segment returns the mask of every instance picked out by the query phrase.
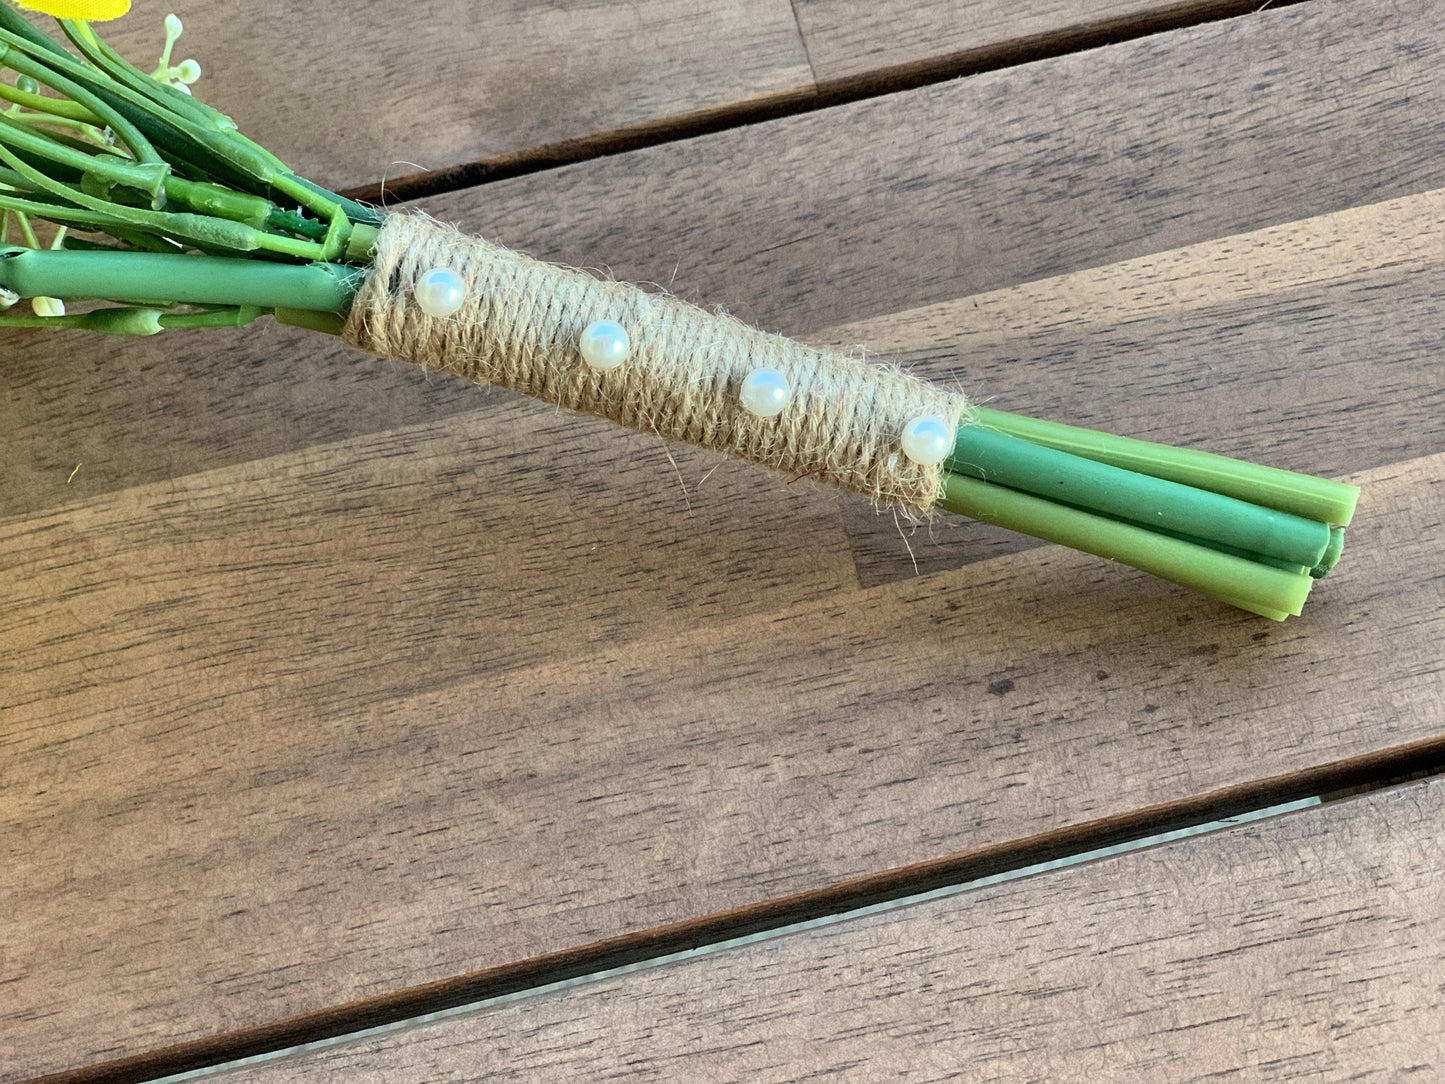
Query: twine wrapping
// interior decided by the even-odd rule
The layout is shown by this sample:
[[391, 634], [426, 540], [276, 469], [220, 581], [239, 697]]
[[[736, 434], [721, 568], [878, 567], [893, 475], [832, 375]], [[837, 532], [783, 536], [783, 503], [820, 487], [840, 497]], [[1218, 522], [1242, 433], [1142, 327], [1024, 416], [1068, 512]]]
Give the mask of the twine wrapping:
[[[372, 263], [345, 326], [345, 340], [372, 353], [502, 386], [562, 407], [754, 461], [793, 475], [815, 478], [912, 511], [927, 512], [942, 491], [942, 467], [916, 464], [902, 453], [900, 435], [910, 420], [927, 415], [955, 430], [968, 406], [964, 397], [900, 371], [756, 330], [727, 315], [711, 313], [672, 297], [537, 261], [414, 214], [393, 214], [380, 232]], [[599, 372], [582, 362], [577, 344], [584, 327], [599, 319], [614, 319], [628, 331], [632, 351], [621, 368]], [[412, 299], [417, 279], [436, 266], [459, 271], [468, 286], [465, 307], [450, 317], [428, 317]], [[793, 389], [790, 402], [777, 417], [759, 418], [742, 408], [738, 390], [748, 374], [761, 367], [780, 371]]]

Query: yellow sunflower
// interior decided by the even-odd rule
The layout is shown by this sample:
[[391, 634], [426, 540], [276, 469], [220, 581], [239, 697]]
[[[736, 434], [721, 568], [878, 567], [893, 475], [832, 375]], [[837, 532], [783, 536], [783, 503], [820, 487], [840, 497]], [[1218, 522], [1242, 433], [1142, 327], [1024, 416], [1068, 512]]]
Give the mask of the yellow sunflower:
[[15, 0], [21, 8], [45, 13], [63, 19], [103, 21], [119, 18], [129, 10], [131, 0]]

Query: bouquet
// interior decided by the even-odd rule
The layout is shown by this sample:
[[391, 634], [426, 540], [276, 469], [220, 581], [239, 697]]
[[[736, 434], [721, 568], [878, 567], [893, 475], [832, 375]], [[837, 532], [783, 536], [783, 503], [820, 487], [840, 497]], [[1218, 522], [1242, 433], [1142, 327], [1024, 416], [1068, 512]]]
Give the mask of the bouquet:
[[68, 49], [0, 1], [0, 100], [0, 326], [85, 329], [112, 335], [151, 335], [179, 327], [240, 327], [262, 317], [345, 339], [361, 349], [508, 388], [555, 404], [854, 491], [914, 516], [953, 512], [1128, 564], [1276, 621], [1299, 614], [1313, 584], [1337, 563], [1359, 490], [1338, 482], [983, 408], [957, 392], [890, 367], [772, 335], [659, 293], [538, 262], [415, 213], [384, 214], [301, 178], [190, 91], [201, 72], [195, 61], [171, 62], [181, 23], [170, 15], [160, 64], [149, 74], [116, 55], [91, 24], [124, 14], [130, 0], [19, 0], [21, 6], [55, 16]]

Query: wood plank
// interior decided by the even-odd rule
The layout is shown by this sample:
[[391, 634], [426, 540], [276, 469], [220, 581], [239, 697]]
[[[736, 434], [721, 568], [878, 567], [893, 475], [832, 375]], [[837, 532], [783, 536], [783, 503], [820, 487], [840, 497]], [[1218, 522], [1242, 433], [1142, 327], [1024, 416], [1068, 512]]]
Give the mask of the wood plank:
[[[183, 47], [204, 60], [203, 95], [234, 111], [243, 128], [313, 178], [340, 187], [368, 187], [483, 163], [501, 169], [532, 156], [605, 153], [610, 145], [716, 123], [811, 106], [817, 98], [810, 46], [818, 52], [825, 82], [947, 54], [1013, 58], [1032, 48], [1063, 49], [1249, 9], [1237, 0], [1064, 0], [1026, 14], [974, 9], [952, 18], [932, 4], [890, 12], [882, 29], [873, 10], [839, 11], [834, 4], [791, 5], [777, 0], [618, 3], [608, 0], [558, 5], [519, 0], [481, 6], [435, 0], [420, 6], [373, 5], [358, 19], [354, 4], [325, 0], [306, 8], [307, 33], [285, 7], [265, 0], [244, 0], [181, 11], [190, 32]], [[138, 0], [130, 18], [105, 28], [108, 37], [144, 67], [159, 50], [161, 19], [174, 4]], [[348, 120], [335, 122], [340, 102]], [[961, 21], [971, 29], [959, 39]]]
[[[291, 683], [309, 707], [325, 713], [334, 695], [344, 710], [468, 677], [479, 668], [499, 672], [606, 644], [680, 631], [838, 593], [853, 586], [852, 566], [829, 493], [774, 482], [772, 501], [753, 501], [755, 478], [731, 463], [691, 500], [677, 484], [682, 467], [693, 477], [718, 464], [716, 453], [668, 451], [657, 438], [636, 433], [620, 486], [589, 477], [588, 459], [615, 436], [601, 419], [581, 422], [518, 403], [448, 421], [131, 490], [0, 525], [0, 548], [22, 573], [12, 584], [4, 625], [7, 728], [46, 744], [58, 738], [54, 723], [94, 697], [139, 719], [149, 719], [167, 697], [224, 691], [228, 678], [188, 687], [187, 673], [239, 665], [251, 678], [268, 673], [272, 695]], [[618, 499], [635, 484], [640, 501]], [[551, 457], [530, 454], [539, 445], [551, 447]], [[749, 590], [725, 589], [738, 576]], [[194, 636], [219, 621], [215, 636]]]
[[[1445, 502], [1445, 454], [1364, 475], [1371, 496], [1353, 533], [1351, 558], [1299, 622], [1276, 628], [1084, 556], [1047, 548], [770, 613], [765, 595], [809, 557], [775, 529], [776, 551], [733, 557], [722, 539], [669, 547], [689, 573], [650, 563], [637, 574], [664, 578], [623, 612], [579, 589], [500, 598], [504, 578], [545, 580], [552, 570], [528, 539], [467, 560], [492, 524], [476, 503], [415, 499], [410, 458], [337, 455], [194, 477], [4, 526], [15, 586], [0, 629], [3, 742], [7, 997], [0, 1028], [15, 1048], [0, 1074], [6, 1081], [279, 1018], [610, 936], [1432, 736], [1441, 728], [1445, 583], [1432, 560]], [[598, 539], [599, 586], [627, 574], [623, 526]], [[475, 438], [448, 432], [433, 438], [461, 449]], [[560, 558], [580, 561], [581, 527]], [[708, 614], [708, 590], [731, 619]]]
[[[1445, 89], [1434, 75], [1445, 59], [1445, 9], [1416, 0], [1391, 8], [1321, 1], [935, 87], [501, 183], [427, 203], [433, 212], [536, 253], [666, 286], [707, 304], [720, 304], [772, 328], [801, 332], [1162, 251], [1264, 226], [1445, 185]], [[0, 369], [0, 445], [11, 471], [0, 481], [0, 513], [19, 514], [75, 498], [452, 415], [483, 402], [469, 386], [365, 361], [320, 338], [273, 329], [236, 334], [180, 334], [101, 348], [83, 337], [4, 335], [6, 362]], [[1052, 401], [1018, 397], [1017, 408], [1052, 410]]]
[[1150, 1080], [1426, 1079], [1445, 1070], [1440, 1034], [1445, 895], [1442, 878], [1445, 784], [1437, 779], [1279, 818], [628, 975], [219, 1075], [218, 1080], [251, 1084], [369, 1079], [397, 1082], [471, 1079], [481, 1066], [495, 1080], [658, 1079], [783, 1081], [815, 1076], [869, 1081], [888, 1074], [912, 1080]]
[[[1442, 486], [1440, 456], [1368, 474], [1376, 511], [1304, 621], [1276, 630], [1086, 559], [1043, 550], [856, 593], [830, 498], [741, 467], [723, 467], [685, 503], [657, 446], [497, 397], [433, 387], [342, 356], [300, 357], [285, 335], [268, 331], [251, 354], [228, 351], [220, 338], [164, 338], [145, 353], [83, 354], [73, 345], [8, 361], [0, 421], [11, 463], [48, 456], [46, 498], [3, 524], [5, 564], [16, 572], [0, 624], [1, 834], [22, 844], [0, 903], [15, 918], [5, 956], [21, 1008], [0, 1020], [18, 1075], [237, 1027], [909, 861], [1437, 732], [1440, 583], [1427, 578]], [[1435, 262], [1421, 233], [1397, 278], [1379, 261], [1344, 273], [1354, 287], [1300, 278], [1278, 285], [1279, 342], [1297, 341], [1299, 290], [1323, 289], [1338, 336], [1328, 367], [1349, 408], [1312, 396], [1299, 367], [1320, 351], [1298, 349], [1251, 392], [1279, 388], [1308, 405], [1289, 427], [1345, 433], [1338, 460], [1350, 470], [1367, 436], [1424, 426], [1438, 384], [1421, 364], [1438, 307]], [[1169, 274], [1185, 282], [1181, 304], [1230, 346], [1240, 330], [1211, 320], [1187, 285], [1216, 267], [1201, 259], [1184, 275], [1132, 269], [1104, 326], [1169, 345]], [[1102, 412], [1118, 409], [1097, 361], [1067, 384], [1047, 351], [1007, 378]], [[946, 333], [904, 328], [933, 318], [916, 313], [875, 329], [939, 372], [957, 363]], [[1228, 399], [1155, 401], [1146, 423], [1162, 432], [1207, 433]], [[1377, 295], [1398, 301], [1375, 369], [1338, 368], [1385, 320]], [[1112, 382], [1170, 390], [1142, 345]], [[625, 171], [562, 209], [627, 193]], [[1261, 436], [1314, 463], [1317, 455], [1277, 426]], [[1411, 108], [1362, 75], [1379, 113]], [[1262, 318], [1248, 291], [1219, 300], [1252, 322]], [[1374, 151], [1387, 159], [1406, 125], [1387, 121]], [[713, 463], [681, 456], [677, 466], [694, 483]], [[1257, 248], [1218, 264], [1243, 279]], [[1172, 196], [1161, 188], [1139, 204], [1159, 216]], [[904, 266], [898, 244], [880, 267]], [[993, 268], [1009, 284], [1013, 256]]]
[[[1445, 296], [1445, 191], [1435, 191], [948, 302], [906, 314], [838, 328], [815, 338], [838, 346], [867, 342], [880, 352], [936, 380], [953, 381], [995, 406], [1173, 444], [1185, 444], [1328, 477], [1445, 450], [1445, 386], [1437, 372], [1445, 341], [1437, 323], [1403, 314], [1431, 312]], [[865, 586], [1034, 546], [1033, 540], [951, 517], [907, 532], [857, 502], [841, 503]]]
[[[771, 328], [795, 334], [1445, 186], [1436, 114], [1445, 96], [1434, 75], [1445, 37], [1445, 10], [1424, 0], [1389, 6], [1318, 1], [1197, 27], [571, 167], [488, 187], [467, 218], [468, 227], [541, 256], [607, 270], [630, 281], [657, 282]], [[473, 196], [457, 194], [426, 202], [441, 217], [458, 218], [473, 207]]]
[[1082, 44], [1148, 32], [1167, 27], [1259, 11], [1260, 3], [1218, 0], [1055, 0], [1018, 6], [1005, 0], [796, 0], [797, 17], [820, 90], [852, 86], [861, 81], [886, 84], [887, 79], [904, 80], [916, 74], [934, 74], [1014, 61], [1014, 57], [1079, 48]]
[[187, 26], [179, 51], [200, 61], [204, 75], [196, 90], [207, 102], [232, 114], [242, 129], [306, 176], [332, 187], [347, 188], [508, 156], [613, 130], [675, 124], [680, 118], [760, 99], [807, 99], [812, 93], [811, 71], [788, 0], [598, 0], [561, 4], [506, 0], [478, 4], [443, 0], [358, 6], [350, 0], [314, 0], [303, 9], [270, 0], [178, 4], [173, 0], [137, 0], [129, 17], [105, 29], [109, 40], [147, 70], [161, 49], [163, 17], [174, 8]]

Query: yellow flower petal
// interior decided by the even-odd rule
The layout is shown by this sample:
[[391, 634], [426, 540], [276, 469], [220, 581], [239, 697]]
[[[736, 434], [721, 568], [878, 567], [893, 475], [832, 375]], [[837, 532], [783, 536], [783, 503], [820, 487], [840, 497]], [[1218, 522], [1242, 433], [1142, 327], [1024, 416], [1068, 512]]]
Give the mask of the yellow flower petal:
[[127, 13], [131, 0], [16, 0], [20, 7], [49, 14], [57, 18], [96, 21], [104, 21], [117, 18]]

